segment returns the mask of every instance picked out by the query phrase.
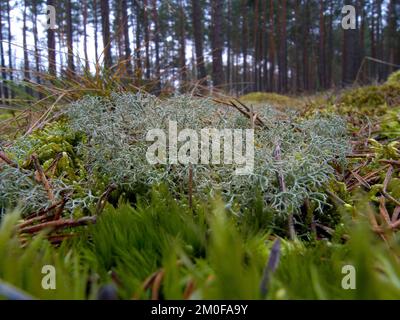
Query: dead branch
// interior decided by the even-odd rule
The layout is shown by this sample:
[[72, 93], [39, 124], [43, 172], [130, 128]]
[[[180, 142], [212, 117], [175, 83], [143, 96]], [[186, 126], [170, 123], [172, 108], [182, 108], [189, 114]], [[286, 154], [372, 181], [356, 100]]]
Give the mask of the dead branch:
[[92, 216], [90, 217], [84, 217], [77, 220], [71, 219], [66, 219], [68, 220], [61, 219], [43, 223], [29, 227], [23, 228], [18, 231], [22, 234], [25, 233], [29, 234], [33, 234], [41, 231], [47, 229], [53, 231], [65, 228], [69, 228], [87, 225], [91, 224], [96, 223], [97, 218], [96, 216]]

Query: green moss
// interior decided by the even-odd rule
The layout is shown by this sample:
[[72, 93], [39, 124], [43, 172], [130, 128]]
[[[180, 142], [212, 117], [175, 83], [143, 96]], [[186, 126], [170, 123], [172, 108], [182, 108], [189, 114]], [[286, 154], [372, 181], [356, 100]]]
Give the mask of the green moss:
[[273, 106], [282, 107], [291, 107], [298, 106], [302, 103], [296, 99], [287, 96], [281, 95], [275, 93], [257, 92], [253, 92], [240, 97], [240, 100], [246, 103], [267, 104], [269, 104]]
[[344, 93], [344, 94], [339, 101], [339, 103], [344, 111], [356, 110], [370, 114], [382, 115], [382, 114], [386, 113], [387, 108], [400, 105], [400, 83], [387, 83], [380, 86], [368, 86], [350, 90]]
[[391, 74], [388, 79], [387, 84], [400, 84], [400, 70], [398, 71], [397, 71]]

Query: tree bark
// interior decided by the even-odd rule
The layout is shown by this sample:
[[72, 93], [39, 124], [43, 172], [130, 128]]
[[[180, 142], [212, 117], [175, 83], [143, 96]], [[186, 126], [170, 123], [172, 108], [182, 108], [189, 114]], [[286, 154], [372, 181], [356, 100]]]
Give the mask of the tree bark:
[[203, 44], [204, 40], [203, 27], [201, 17], [203, 16], [199, 1], [197, 0], [191, 0], [192, 8], [192, 16], [193, 30], [195, 46], [196, 57], [197, 77], [200, 80], [202, 80], [202, 84], [207, 87], [207, 82], [206, 77], [207, 77], [204, 58], [204, 51]]
[[66, 5], [67, 30], [66, 34], [67, 36], [67, 77], [71, 79], [74, 75], [75, 71], [74, 59], [73, 54], [73, 34], [72, 13], [72, 9], [71, 0], [67, 0]]
[[87, 0], [83, 0], [83, 28], [84, 46], [84, 50], [85, 68], [85, 72], [88, 73], [89, 71], [89, 64], [87, 46], [87, 32], [88, 12], [88, 7]]
[[149, 80], [151, 76], [150, 63], [150, 36], [149, 32], [150, 32], [149, 28], [148, 9], [148, 0], [143, 0], [143, 25], [144, 31], [145, 51], [145, 76], [147, 80]]
[[109, 5], [109, 1], [107, 0], [101, 0], [100, 2], [102, 29], [103, 47], [104, 47], [103, 51], [104, 57], [104, 65], [107, 70], [111, 69], [112, 64], [111, 47], [110, 26], [109, 13], [110, 12]]
[[213, 69], [212, 75], [213, 81], [213, 86], [217, 87], [222, 85], [224, 81], [223, 67], [222, 54], [223, 47], [222, 30], [222, 16], [223, 0], [211, 0], [212, 8], [212, 47]]
[[154, 26], [154, 33], [155, 55], [155, 66], [156, 88], [156, 94], [160, 93], [161, 89], [161, 82], [160, 51], [160, 40], [159, 31], [160, 33], [159, 26], [159, 18], [157, 6], [158, 5], [157, 0], [152, 0], [152, 11]]
[[183, 5], [182, 0], [179, 0], [179, 19], [178, 17], [179, 24], [178, 28], [179, 50], [179, 68], [180, 68], [179, 72], [181, 81], [180, 85], [182, 93], [183, 92], [184, 92], [187, 80], [186, 59], [186, 42], [185, 35], [186, 37], [185, 28], [185, 21], [186, 19]]
[[27, 19], [27, 0], [24, 0], [23, 22], [23, 41], [24, 61], [24, 81], [30, 81], [30, 70], [29, 55], [27, 45], [27, 23], [26, 25]]
[[269, 89], [271, 92], [275, 91], [275, 61], [276, 57], [275, 46], [275, 39], [274, 32], [275, 34], [274, 7], [274, 0], [270, 0], [270, 7], [269, 28], [269, 64], [270, 62], [269, 79], [270, 83], [269, 85]]
[[[55, 45], [56, 47], [55, 35], [54, 30], [49, 28], [47, 31], [47, 35], [48, 59], [48, 68], [49, 74], [53, 77], [57, 76], [56, 75], [56, 56]], [[54, 6], [54, 0], [47, 0], [47, 5], [51, 5]]]
[[326, 47], [326, 43], [325, 20], [325, 7], [324, 0], [320, 0], [319, 7], [319, 69], [319, 84], [322, 89], [326, 89], [327, 88], [326, 81]]
[[[11, 82], [14, 80], [13, 72], [12, 53], [12, 46], [11, 48], [12, 42], [11, 26], [10, 11], [10, 4], [8, 0], [7, 3], [7, 16], [8, 36], [8, 60], [9, 74], [9, 78]], [[11, 98], [13, 98], [13, 93], [12, 89], [10, 89], [9, 96]]]

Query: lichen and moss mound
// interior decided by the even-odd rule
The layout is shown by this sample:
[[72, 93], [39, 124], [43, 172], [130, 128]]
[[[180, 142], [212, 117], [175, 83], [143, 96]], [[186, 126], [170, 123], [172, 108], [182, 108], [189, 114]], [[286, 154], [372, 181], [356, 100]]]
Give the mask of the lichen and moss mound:
[[400, 70], [398, 71], [397, 71], [391, 74], [388, 78], [387, 84], [400, 84]]
[[298, 107], [302, 105], [301, 101], [292, 97], [281, 95], [276, 93], [258, 92], [252, 92], [240, 97], [240, 100], [246, 103], [250, 103], [264, 105], [269, 105], [280, 108], [283, 107], [287, 108], [292, 107]]

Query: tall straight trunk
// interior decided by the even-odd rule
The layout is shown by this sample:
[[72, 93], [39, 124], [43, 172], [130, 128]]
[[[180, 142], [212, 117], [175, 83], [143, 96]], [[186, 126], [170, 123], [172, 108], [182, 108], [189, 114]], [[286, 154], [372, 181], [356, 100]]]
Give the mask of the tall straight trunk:
[[[11, 45], [12, 39], [11, 28], [10, 9], [10, 4], [8, 0], [7, 3], [7, 17], [8, 37], [8, 57], [9, 77], [10, 81], [13, 81], [14, 79], [13, 72], [12, 53], [12, 49]], [[10, 98], [13, 98], [13, 92], [10, 88]]]
[[[356, 49], [354, 45], [357, 39], [356, 35], [357, 31], [352, 29], [345, 30], [344, 28], [343, 32], [342, 49], [342, 82], [344, 86], [351, 84], [355, 80], [357, 64], [357, 54]], [[351, 0], [345, 0], [345, 5], [351, 5]]]
[[135, 52], [135, 76], [136, 80], [140, 82], [142, 78], [142, 72], [141, 51], [141, 26], [142, 28], [141, 21], [142, 11], [140, 7], [140, 4], [136, 1], [134, 1], [134, 7], [136, 14], [136, 20], [135, 41], [135, 47], [136, 45]]
[[222, 23], [223, 17], [222, 13], [223, 7], [223, 0], [211, 0], [212, 8], [212, 48], [213, 68], [212, 77], [213, 81], [213, 85], [217, 87], [222, 85], [224, 81], [223, 67], [222, 54], [223, 47], [222, 30]]
[[263, 58], [263, 64], [262, 79], [260, 80], [262, 84], [262, 90], [265, 91], [268, 89], [268, 47], [267, 43], [268, 43], [267, 21], [267, 1], [262, 1], [262, 30], [261, 34], [262, 50], [261, 50]]
[[24, 80], [29, 82], [30, 80], [30, 70], [29, 55], [27, 45], [27, 23], [26, 25], [27, 19], [27, 0], [24, 0], [23, 22], [23, 41], [24, 61]]
[[35, 66], [36, 75], [37, 83], [41, 84], [40, 71], [40, 57], [38, 45], [38, 38], [37, 17], [37, 8], [38, 4], [37, 0], [33, 0], [32, 3], [32, 18], [33, 28], [34, 46]]
[[253, 41], [254, 53], [255, 51], [253, 62], [253, 91], [258, 91], [258, 76], [257, 78], [258, 72], [259, 53], [258, 50], [258, 37], [259, 17], [259, 2], [258, 0], [254, 0], [254, 24]]
[[228, 8], [227, 17], [227, 65], [227, 76], [226, 76], [228, 87], [228, 91], [230, 92], [232, 88], [231, 89], [232, 83], [232, 0], [228, 0], [228, 5], [227, 3]]
[[242, 14], [242, 44], [243, 66], [242, 87], [243, 94], [247, 92], [247, 66], [248, 44], [248, 19], [247, 14], [248, 16], [247, 0], [242, 0], [241, 4]]
[[144, 31], [145, 51], [145, 76], [147, 80], [150, 79], [151, 75], [150, 58], [150, 32], [149, 27], [148, 6], [148, 0], [143, 0], [143, 25]]
[[[383, 56], [383, 47], [384, 49], [382, 38], [382, 28], [383, 30], [382, 21], [382, 14], [383, 0], [376, 0], [377, 14], [377, 27], [376, 31], [377, 41], [377, 57], [382, 60]], [[380, 64], [378, 64], [378, 79], [380, 82], [383, 78], [383, 66]]]
[[127, 71], [128, 76], [131, 77], [133, 73], [131, 59], [131, 52], [129, 34], [128, 12], [127, 4], [127, 0], [121, 0], [121, 6], [122, 20], [123, 28], [124, 42], [125, 56]]
[[180, 0], [179, 3], [179, 25], [178, 29], [179, 49], [179, 64], [180, 72], [181, 86], [181, 90], [184, 91], [185, 89], [186, 84], [187, 80], [186, 59], [186, 46], [185, 35], [186, 37], [185, 28], [185, 21], [186, 19], [183, 5], [182, 0]]
[[299, 92], [300, 91], [302, 90], [301, 71], [301, 21], [301, 0], [296, 0], [295, 2], [295, 6], [294, 10], [295, 14], [295, 65], [295, 91]]
[[269, 87], [270, 91], [273, 92], [275, 91], [275, 58], [276, 60], [275, 40], [274, 31], [275, 33], [274, 8], [274, 0], [270, 0], [270, 4], [269, 31], [269, 64], [270, 62], [269, 78], [270, 82]]
[[[359, 0], [358, 4], [360, 13], [360, 18], [359, 39], [359, 60], [361, 64], [362, 62], [365, 57], [365, 0]], [[361, 80], [363, 81], [365, 77], [365, 69], [363, 69], [361, 74]]]
[[193, 32], [195, 45], [196, 57], [197, 76], [199, 80], [202, 80], [203, 86], [207, 86], [206, 76], [207, 77], [204, 58], [204, 54], [203, 43], [204, 41], [203, 26], [201, 18], [203, 14], [198, 0], [191, 0], [192, 8], [192, 16]]
[[[47, 37], [48, 57], [48, 71], [51, 76], [55, 77], [56, 75], [56, 51], [55, 49], [56, 45], [55, 36], [54, 30], [49, 28], [48, 30], [47, 28]], [[55, 6], [54, 5], [54, 0], [47, 0], [47, 5]]]
[[334, 8], [334, 4], [333, 0], [330, 0], [329, 3], [330, 3], [329, 8], [330, 12], [328, 20], [327, 41], [327, 59], [326, 63], [327, 67], [326, 66], [327, 86], [331, 88], [333, 81], [333, 61], [334, 53], [333, 24]]
[[87, 0], [83, 0], [83, 25], [84, 47], [84, 51], [85, 67], [85, 71], [86, 73], [89, 72], [89, 63], [88, 59], [87, 42], [87, 30], [88, 12], [88, 7]]
[[[387, 37], [385, 46], [386, 48], [386, 60], [392, 64], [395, 64], [396, 62], [395, 58], [396, 54], [395, 50], [396, 46], [395, 44], [396, 42], [396, 35], [397, 25], [396, 8], [395, 4], [396, 0], [390, 0], [388, 6], [387, 27], [388, 25], [387, 32]], [[388, 74], [392, 73], [394, 70], [393, 66], [388, 66], [390, 67], [386, 70]]]
[[103, 51], [104, 57], [104, 65], [106, 69], [110, 69], [112, 65], [111, 47], [110, 26], [109, 14], [110, 12], [109, 5], [109, 1], [107, 0], [100, 0], [101, 17], [102, 29], [103, 47], [104, 47]]
[[[370, 53], [371, 57], [376, 58], [377, 58], [376, 46], [376, 21], [375, 19], [376, 9], [374, 4], [372, 7], [371, 27], [370, 36], [370, 45], [371, 51]], [[376, 77], [376, 64], [372, 63], [371, 65], [370, 63], [370, 73], [372, 77]]]
[[114, 7], [114, 38], [115, 40], [118, 53], [118, 58], [119, 64], [121, 67], [121, 62], [126, 59], [125, 58], [124, 45], [124, 37], [123, 28], [124, 28], [122, 16], [122, 2], [123, 1], [119, 0], [115, 2]]
[[282, 0], [281, 2], [280, 15], [279, 13], [280, 18], [279, 27], [280, 30], [279, 35], [279, 60], [278, 58], [279, 64], [279, 92], [287, 92], [287, 52], [287, 0]]
[[67, 77], [70, 78], [74, 75], [75, 70], [73, 54], [73, 32], [72, 17], [72, 13], [71, 0], [67, 0], [66, 7], [67, 30], [66, 34], [67, 38]]
[[7, 80], [6, 73], [6, 69], [4, 52], [3, 41], [3, 25], [2, 18], [3, 14], [1, 6], [0, 7], [0, 59], [1, 73], [0, 90], [0, 98], [3, 104], [4, 102], [5, 104], [5, 100], [8, 99], [8, 93], [7, 86], [3, 83]]
[[309, 47], [310, 25], [310, 5], [309, 0], [305, 0], [305, 9], [304, 7], [305, 13], [304, 24], [303, 35], [302, 48], [303, 70], [303, 87], [305, 91], [309, 91], [310, 90], [310, 86], [309, 63]]
[[95, 58], [96, 64], [97, 64], [99, 56], [98, 55], [98, 15], [97, 4], [97, 0], [93, 0], [93, 7], [94, 25], [94, 35], [95, 53]]
[[326, 89], [327, 85], [326, 84], [326, 42], [325, 19], [325, 3], [324, 5], [325, 0], [320, 0], [319, 7], [319, 65], [318, 63], [319, 84], [322, 89]]
[[152, 0], [152, 11], [154, 27], [154, 33], [155, 55], [155, 75], [157, 83], [156, 86], [156, 93], [159, 93], [161, 89], [161, 85], [160, 81], [161, 81], [160, 60], [160, 50], [159, 21], [157, 5], [158, 5], [157, 0]]

